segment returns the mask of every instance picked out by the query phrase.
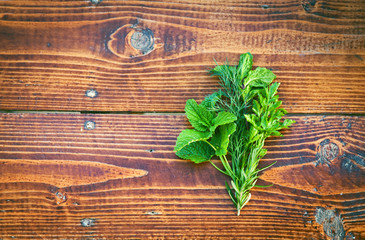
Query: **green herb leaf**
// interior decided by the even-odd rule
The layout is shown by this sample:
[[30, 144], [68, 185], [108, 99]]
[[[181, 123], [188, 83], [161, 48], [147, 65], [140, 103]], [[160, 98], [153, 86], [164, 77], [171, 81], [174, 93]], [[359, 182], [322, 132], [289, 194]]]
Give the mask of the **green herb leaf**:
[[274, 97], [277, 92], [277, 90], [280, 85], [280, 83], [276, 82], [272, 84], [269, 89], [269, 93], [270, 97], [269, 95], [270, 98], [274, 98]]
[[244, 117], [246, 118], [247, 122], [248, 122], [256, 129], [262, 131], [262, 128], [260, 127], [261, 123], [258, 117], [254, 114], [245, 114]]
[[186, 115], [189, 120], [191, 124], [196, 130], [204, 132], [205, 131], [209, 130], [212, 121], [214, 117], [214, 115], [210, 112], [202, 105], [198, 105], [194, 99], [190, 99], [186, 101], [185, 111]]
[[212, 126], [210, 127], [210, 131], [215, 131], [215, 130], [218, 126], [226, 124], [231, 123], [237, 120], [237, 118], [233, 113], [227, 112], [219, 112], [217, 116], [212, 120]]
[[222, 77], [232, 77], [231, 67], [227, 64], [223, 65], [218, 65], [210, 71], [211, 74]]
[[186, 146], [176, 153], [177, 156], [183, 159], [191, 160], [195, 163], [200, 163], [205, 162], [210, 160], [214, 154], [215, 153], [213, 148], [206, 142], [200, 142], [194, 142]]
[[230, 123], [228, 124], [222, 125], [217, 128], [214, 135], [213, 136], [210, 141], [212, 145], [216, 148], [216, 153], [214, 153], [218, 156], [222, 156], [227, 154], [227, 150], [229, 142], [229, 138], [236, 130], [236, 124], [234, 123]]
[[175, 154], [181, 158], [193, 161], [195, 163], [203, 163], [201, 162], [209, 161], [211, 158], [215, 153], [214, 149], [206, 142], [202, 141], [197, 141], [199, 142], [193, 142], [179, 150], [179, 151]]
[[201, 105], [208, 109], [214, 109], [218, 101], [222, 98], [223, 94], [222, 90], [217, 92], [215, 92], [205, 97], [205, 98], [201, 103]]
[[237, 80], [238, 80], [241, 85], [242, 83], [242, 79], [246, 77], [248, 73], [252, 68], [253, 60], [253, 56], [249, 53], [244, 53], [246, 54], [242, 54], [240, 57], [239, 63], [237, 67]]
[[258, 87], [264, 88], [268, 86], [276, 77], [270, 70], [265, 68], [259, 67], [258, 66], [255, 70], [251, 70], [248, 74], [247, 78], [245, 79], [244, 84], [245, 86]]
[[208, 139], [212, 136], [213, 132], [201, 132], [194, 129], [184, 129], [180, 134], [177, 139], [174, 151], [176, 151], [176, 155], [181, 158], [190, 160], [196, 163], [199, 163], [210, 160], [213, 155], [214, 155], [215, 151], [206, 141]]
[[290, 119], [285, 119], [282, 125], [282, 128], [287, 128], [293, 124], [295, 123], [295, 121]]
[[174, 150], [176, 152], [180, 151], [181, 149], [190, 144], [194, 142], [200, 141], [204, 141], [212, 137], [213, 133], [209, 131], [207, 132], [201, 132], [194, 129], [184, 129], [179, 135], [177, 139], [176, 144]]

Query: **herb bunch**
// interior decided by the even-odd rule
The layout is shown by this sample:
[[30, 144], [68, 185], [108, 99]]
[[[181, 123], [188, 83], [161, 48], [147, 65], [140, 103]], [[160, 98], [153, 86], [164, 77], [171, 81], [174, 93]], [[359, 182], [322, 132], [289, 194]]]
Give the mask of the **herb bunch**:
[[[287, 113], [285, 109], [280, 108], [281, 104], [277, 91], [280, 84], [272, 81], [277, 77], [269, 69], [258, 67], [252, 71], [253, 57], [249, 52], [240, 56], [238, 65], [232, 67], [227, 63], [223, 65], [218, 65], [209, 72], [213, 75], [217, 76], [220, 80], [221, 89], [209, 95], [199, 105], [194, 99], [190, 99], [186, 102], [185, 113], [193, 128], [183, 130], [178, 137], [174, 150], [179, 157], [198, 163], [209, 161], [217, 170], [231, 178], [230, 183], [226, 182], [226, 189], [236, 208], [238, 216], [251, 197], [250, 189], [254, 187], [266, 187], [256, 185], [259, 172], [273, 165], [258, 169], [259, 160], [264, 157], [267, 151], [264, 147], [265, 139], [271, 136], [281, 136], [279, 130], [290, 127], [295, 121], [287, 119], [281, 121], [282, 117]], [[224, 168], [220, 168], [210, 160], [215, 156], [219, 158]]]

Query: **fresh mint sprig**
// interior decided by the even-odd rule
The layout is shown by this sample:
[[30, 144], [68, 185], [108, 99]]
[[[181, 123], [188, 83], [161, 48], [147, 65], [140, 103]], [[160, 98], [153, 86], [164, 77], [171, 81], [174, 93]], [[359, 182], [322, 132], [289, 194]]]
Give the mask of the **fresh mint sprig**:
[[[280, 84], [272, 81], [277, 77], [269, 69], [258, 67], [252, 71], [253, 57], [249, 52], [240, 56], [238, 65], [232, 67], [228, 64], [218, 65], [210, 71], [212, 75], [218, 76], [222, 89], [209, 95], [199, 104], [193, 99], [189, 99], [186, 104], [185, 111], [187, 117], [193, 128], [184, 130], [178, 136], [174, 150], [179, 157], [198, 163], [209, 161], [217, 170], [231, 178], [230, 183], [226, 182], [227, 191], [235, 206], [239, 216], [241, 210], [251, 198], [251, 187], [265, 187], [256, 185], [259, 173], [272, 165], [258, 170], [259, 160], [264, 157], [267, 151], [264, 147], [265, 139], [271, 136], [281, 136], [280, 130], [291, 126], [295, 121], [286, 119], [282, 122], [282, 117], [287, 113], [285, 109], [280, 108], [281, 104], [277, 91]], [[215, 156], [219, 158], [224, 168], [220, 168], [210, 160]]]

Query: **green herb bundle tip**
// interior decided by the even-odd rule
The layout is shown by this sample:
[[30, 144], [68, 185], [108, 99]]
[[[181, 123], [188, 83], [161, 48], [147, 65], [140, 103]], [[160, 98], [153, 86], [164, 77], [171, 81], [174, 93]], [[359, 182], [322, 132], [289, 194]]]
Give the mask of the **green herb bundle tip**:
[[[269, 69], [258, 67], [252, 71], [253, 57], [249, 52], [240, 56], [238, 65], [232, 67], [227, 63], [223, 65], [218, 65], [209, 72], [220, 79], [221, 89], [209, 95], [199, 104], [194, 99], [190, 99], [186, 102], [185, 113], [193, 128], [183, 130], [178, 137], [174, 150], [179, 157], [198, 163], [209, 161], [217, 170], [231, 178], [230, 183], [226, 182], [227, 191], [235, 206], [239, 216], [241, 210], [251, 198], [251, 187], [264, 187], [256, 185], [259, 172], [271, 166], [260, 169], [258, 168], [259, 160], [265, 156], [267, 150], [263, 148], [265, 140], [271, 136], [281, 136], [279, 130], [290, 127], [295, 121], [288, 119], [282, 121], [282, 117], [288, 112], [280, 107], [282, 103], [279, 99], [277, 91], [280, 84], [272, 81], [277, 77]], [[220, 168], [210, 160], [215, 156], [219, 157], [224, 169]]]

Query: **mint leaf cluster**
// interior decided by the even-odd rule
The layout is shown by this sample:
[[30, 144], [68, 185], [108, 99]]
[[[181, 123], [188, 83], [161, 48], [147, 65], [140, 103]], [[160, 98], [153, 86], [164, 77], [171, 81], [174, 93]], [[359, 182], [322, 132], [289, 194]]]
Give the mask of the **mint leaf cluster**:
[[[227, 63], [223, 65], [218, 65], [210, 71], [212, 75], [219, 76], [221, 89], [209, 95], [199, 104], [193, 99], [189, 99], [186, 104], [185, 111], [187, 117], [193, 128], [184, 130], [178, 136], [174, 150], [179, 157], [198, 163], [209, 161], [216, 169], [230, 177], [231, 181], [226, 183], [227, 191], [235, 206], [239, 215], [241, 210], [251, 198], [250, 188], [261, 186], [256, 185], [259, 172], [267, 168], [258, 169], [259, 160], [265, 156], [267, 150], [263, 148], [265, 139], [272, 136], [281, 136], [280, 130], [288, 127], [295, 122], [289, 119], [281, 120], [287, 112], [282, 108], [277, 91], [280, 84], [274, 81], [276, 77], [269, 69], [258, 67], [253, 70], [253, 57], [249, 52], [241, 55], [237, 66], [231, 66]], [[220, 168], [210, 160], [215, 156], [220, 159], [224, 169]]]
[[196, 163], [200, 163], [205, 161], [209, 161], [214, 155], [220, 156], [221, 155], [226, 155], [230, 136], [236, 129], [236, 124], [233, 122], [237, 120], [235, 115], [229, 112], [222, 111], [216, 114], [210, 111], [202, 104], [198, 105], [194, 99], [188, 99], [185, 109], [186, 115], [194, 129], [186, 129], [182, 131], [178, 137], [175, 148], [176, 154], [181, 158], [191, 160]]

